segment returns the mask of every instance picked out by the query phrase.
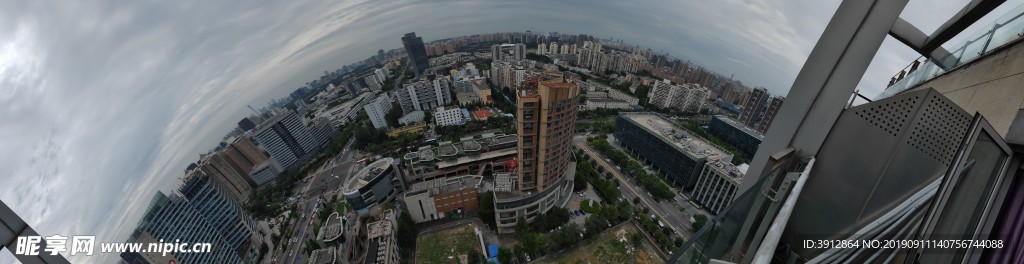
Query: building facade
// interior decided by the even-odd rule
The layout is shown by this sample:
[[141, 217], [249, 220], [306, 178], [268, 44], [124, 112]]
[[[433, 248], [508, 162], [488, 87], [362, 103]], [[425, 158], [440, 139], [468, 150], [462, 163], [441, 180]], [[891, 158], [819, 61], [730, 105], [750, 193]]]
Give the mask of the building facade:
[[255, 130], [255, 139], [270, 155], [270, 159], [277, 171], [283, 171], [298, 165], [325, 144], [329, 138], [329, 134], [325, 136], [323, 132], [324, 126], [318, 129], [307, 127], [295, 112], [288, 110], [274, 116], [260, 124]]
[[367, 248], [366, 258], [364, 263], [383, 264], [399, 264], [401, 263], [397, 241], [396, 237], [397, 233], [397, 215], [394, 210], [390, 209], [384, 211], [381, 219], [367, 224]]
[[734, 146], [740, 150], [748, 157], [753, 157], [762, 141], [765, 136], [759, 132], [745, 126], [738, 121], [722, 115], [715, 115], [712, 119], [708, 126], [708, 132], [728, 144]]
[[491, 46], [492, 54], [492, 61], [501, 61], [505, 60], [520, 61], [525, 58], [526, 50], [525, 44], [497, 44]]
[[394, 91], [403, 112], [407, 114], [413, 111], [426, 111], [453, 103], [450, 93], [450, 82], [445, 78], [437, 78], [433, 80], [422, 80], [403, 85], [403, 88]]
[[385, 117], [391, 109], [392, 105], [389, 97], [385, 94], [379, 94], [375, 99], [371, 100], [365, 105], [363, 107], [367, 114], [374, 128], [380, 129], [384, 129], [388, 127], [387, 121]]
[[726, 162], [714, 161], [706, 163], [699, 176], [695, 187], [693, 191], [692, 199], [706, 209], [716, 214], [721, 213], [734, 199], [736, 195], [744, 173], [741, 169]]
[[769, 99], [767, 106], [761, 115], [761, 119], [754, 129], [763, 134], [767, 132], [775, 118], [784, 101], [784, 97], [776, 96]]
[[651, 91], [648, 96], [651, 104], [660, 108], [669, 109], [674, 109], [686, 112], [697, 112], [704, 108], [710, 94], [709, 90], [701, 86], [694, 84], [672, 85], [669, 80], [662, 80], [653, 84]]
[[478, 198], [483, 176], [462, 176], [446, 177], [418, 183], [410, 185], [409, 191], [405, 192], [403, 200], [414, 221], [418, 223], [447, 218], [470, 211], [478, 210]]
[[423, 41], [421, 37], [416, 36], [415, 32], [405, 34], [402, 38], [402, 43], [408, 55], [410, 63], [414, 70], [415, 76], [418, 78], [423, 72], [429, 68], [429, 62]]
[[433, 111], [434, 123], [438, 126], [443, 126], [464, 125], [466, 122], [462, 114], [462, 109], [457, 107], [449, 108], [439, 107]]
[[638, 155], [643, 161], [667, 176], [670, 182], [687, 190], [692, 190], [706, 162], [715, 160], [725, 162], [730, 162], [733, 156], [701, 138], [692, 135], [676, 125], [670, 120], [656, 113], [620, 113], [616, 119], [614, 135], [617, 141], [626, 149]]
[[393, 158], [388, 157], [381, 159], [369, 164], [356, 173], [349, 176], [342, 188], [342, 193], [348, 203], [355, 210], [361, 214], [365, 214], [371, 206], [385, 203], [392, 200], [401, 189], [400, 171], [398, 169]]
[[518, 137], [516, 176], [516, 186], [514, 192], [495, 192], [495, 211], [499, 233], [513, 232], [519, 217], [531, 222], [538, 214], [546, 212], [552, 208], [565, 206], [572, 193], [572, 184], [575, 172], [575, 160], [573, 156], [571, 143], [575, 128], [580, 90], [578, 84], [566, 82], [562, 73], [555, 71], [549, 71], [530, 78], [522, 88], [516, 90], [517, 102], [517, 113], [516, 117]]
[[743, 110], [740, 114], [739, 121], [745, 125], [745, 126], [754, 128], [761, 118], [761, 113], [768, 103], [770, 95], [765, 88], [755, 88], [748, 95], [746, 101], [742, 104]]
[[140, 222], [130, 241], [136, 240], [141, 233], [146, 232], [154, 238], [166, 241], [209, 242], [213, 248], [208, 252], [175, 252], [169, 253], [183, 263], [246, 263], [255, 262], [258, 257], [263, 235], [258, 231], [257, 224], [237, 204], [229, 202], [229, 198], [220, 191], [206, 174], [199, 170], [194, 170], [187, 173], [183, 183], [176, 192], [169, 197], [159, 192], [151, 202], [146, 214]]

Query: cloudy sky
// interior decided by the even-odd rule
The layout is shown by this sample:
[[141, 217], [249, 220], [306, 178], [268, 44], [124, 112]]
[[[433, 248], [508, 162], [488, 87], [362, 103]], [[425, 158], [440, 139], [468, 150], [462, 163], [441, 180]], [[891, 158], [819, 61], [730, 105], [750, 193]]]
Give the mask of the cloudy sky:
[[[324, 72], [370, 56], [377, 50], [401, 47], [400, 35], [414, 30], [427, 41], [455, 36], [502, 31], [581, 33], [620, 39], [695, 62], [726, 75], [733, 74], [747, 85], [767, 87], [773, 94], [785, 94], [839, 1], [802, 0], [790, 1], [734, 0], [712, 1], [677, 0], [569, 1], [413, 1], [409, 0], [281, 1], [30, 1], [0, 0], [0, 120], [5, 120], [0, 128], [0, 198], [44, 235], [96, 235], [99, 242], [124, 242], [156, 190], [172, 191], [185, 166], [215, 144], [246, 113], [245, 106], [263, 107], [270, 98], [280, 97]], [[859, 87], [867, 95], [877, 94], [892, 75], [918, 56], [891, 38], [885, 42]], [[903, 16], [929, 33], [967, 1], [914, 1]], [[73, 262], [112, 262], [116, 255], [99, 258], [72, 258]], [[1021, 4], [1011, 0], [993, 14], [1001, 14]], [[15, 262], [9, 252], [0, 252], [0, 263]]]

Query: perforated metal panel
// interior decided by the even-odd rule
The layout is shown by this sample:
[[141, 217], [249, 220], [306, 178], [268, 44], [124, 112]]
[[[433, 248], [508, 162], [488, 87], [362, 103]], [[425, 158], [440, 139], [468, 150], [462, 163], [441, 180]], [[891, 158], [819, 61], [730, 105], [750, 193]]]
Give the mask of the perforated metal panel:
[[[792, 213], [782, 240], [791, 245], [798, 245], [807, 239], [840, 239], [872, 222], [945, 173], [970, 124], [970, 114], [957, 106], [933, 89], [923, 89], [904, 93], [844, 110], [830, 131], [816, 156], [816, 162]], [[824, 250], [815, 249], [793, 249], [802, 256], [812, 256]]]
[[956, 151], [970, 124], [971, 116], [949, 101], [932, 94], [924, 102], [920, 117], [913, 125], [905, 143], [946, 165], [950, 164]]
[[886, 103], [855, 111], [854, 114], [875, 126], [882, 129], [886, 132], [893, 136], [897, 136], [911, 116], [918, 105], [919, 96], [915, 96], [910, 98], [905, 98], [888, 102]]

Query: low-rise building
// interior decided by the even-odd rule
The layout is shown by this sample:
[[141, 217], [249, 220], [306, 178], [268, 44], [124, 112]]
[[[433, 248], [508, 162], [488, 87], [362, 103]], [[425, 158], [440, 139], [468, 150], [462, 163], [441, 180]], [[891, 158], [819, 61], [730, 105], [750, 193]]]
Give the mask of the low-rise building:
[[410, 112], [399, 118], [399, 123], [403, 125], [408, 125], [414, 123], [419, 123], [424, 122], [425, 115], [424, 111], [422, 111], [416, 110], [418, 111], [414, 111]]
[[725, 116], [718, 115], [713, 117], [708, 127], [708, 132], [726, 143], [739, 149], [748, 157], [753, 157], [762, 141], [763, 141], [764, 135], [757, 131], [744, 125], [738, 121]]
[[382, 204], [392, 200], [400, 190], [395, 190], [402, 187], [400, 173], [393, 158], [387, 157], [369, 164], [353, 175], [350, 175], [344, 184], [342, 192], [349, 205], [361, 215], [364, 215], [371, 206]]
[[656, 113], [620, 113], [616, 119], [614, 135], [617, 142], [627, 150], [636, 153], [644, 163], [649, 163], [654, 168], [666, 175], [669, 181], [688, 190], [693, 188], [705, 163], [712, 161], [730, 162], [734, 158], [732, 154], [725, 151], [704, 139], [694, 135], [676, 125], [670, 120]]
[[639, 104], [639, 99], [629, 94], [619, 90], [613, 89], [609, 89], [607, 91], [608, 93], [608, 97], [624, 101], [632, 105], [636, 105]]
[[608, 109], [632, 109], [633, 105], [625, 101], [605, 97], [603, 98], [592, 98], [588, 97], [585, 104], [582, 106], [585, 110]]
[[745, 173], [744, 168], [746, 164], [735, 166], [731, 163], [719, 161], [707, 162], [700, 174], [692, 196], [693, 200], [706, 209], [716, 214], [721, 213], [731, 202], [735, 196]]
[[443, 107], [438, 107], [433, 113], [434, 123], [439, 126], [464, 125], [466, 122], [462, 114], [462, 110], [459, 108], [450, 108], [446, 109]]
[[466, 175], [440, 178], [422, 182], [411, 184], [408, 191], [404, 194], [404, 201], [408, 210], [414, 221], [418, 223], [447, 218], [463, 214], [468, 211], [474, 211], [478, 209], [478, 196], [483, 176], [474, 176]]
[[503, 165], [507, 161], [515, 159], [517, 139], [517, 135], [506, 135], [486, 134], [475, 138], [465, 138], [458, 142], [441, 142], [438, 147], [423, 147], [416, 151], [405, 154], [402, 160], [403, 164], [403, 174], [405, 178], [404, 182], [410, 185], [446, 177], [469, 175], [485, 175], [494, 171], [494, 164]]
[[357, 118], [359, 111], [363, 110], [363, 106], [372, 98], [370, 93], [363, 93], [358, 96], [328, 109], [320, 111], [316, 116], [325, 117], [329, 120], [330, 124], [336, 127], [345, 125], [353, 121]]

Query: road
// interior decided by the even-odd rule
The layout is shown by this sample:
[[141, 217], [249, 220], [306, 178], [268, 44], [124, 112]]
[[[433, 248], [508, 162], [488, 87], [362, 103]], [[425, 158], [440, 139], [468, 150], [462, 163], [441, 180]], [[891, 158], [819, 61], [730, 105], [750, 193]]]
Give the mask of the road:
[[598, 165], [603, 167], [622, 183], [620, 189], [625, 189], [629, 192], [623, 192], [623, 198], [630, 202], [635, 198], [640, 198], [640, 203], [651, 209], [651, 212], [656, 216], [679, 236], [687, 240], [692, 234], [687, 226], [689, 223], [689, 217], [679, 210], [679, 207], [671, 202], [657, 202], [645, 192], [647, 191], [636, 185], [632, 178], [624, 175], [615, 168], [616, 166], [605, 160], [604, 156], [586, 144], [585, 138], [578, 136], [574, 138], [574, 143], [595, 161]]
[[285, 252], [289, 253], [284, 258], [283, 263], [305, 263], [305, 259], [309, 256], [305, 253], [305, 241], [315, 238], [313, 227], [317, 223], [316, 214], [324, 203], [330, 200], [331, 196], [337, 194], [353, 163], [353, 157], [357, 151], [351, 149], [352, 140], [345, 147], [342, 153], [329, 160], [316, 172], [304, 180], [307, 184], [302, 186], [301, 197], [298, 208], [300, 215], [299, 226], [292, 235]]

